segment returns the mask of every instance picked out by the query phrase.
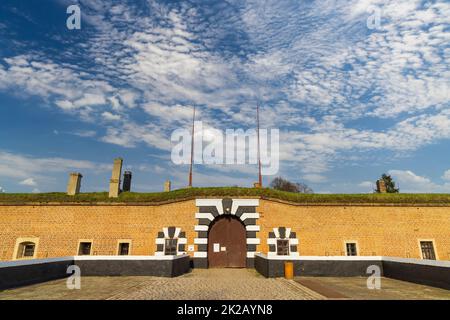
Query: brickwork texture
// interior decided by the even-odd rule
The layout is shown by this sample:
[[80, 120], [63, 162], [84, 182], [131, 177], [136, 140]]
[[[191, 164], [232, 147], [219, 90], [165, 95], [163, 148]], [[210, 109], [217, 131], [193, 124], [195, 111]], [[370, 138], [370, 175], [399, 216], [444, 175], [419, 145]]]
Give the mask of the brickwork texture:
[[[267, 243], [268, 233], [279, 227], [291, 228], [299, 240], [298, 249], [300, 255], [322, 256], [345, 255], [345, 241], [352, 241], [357, 243], [359, 255], [367, 256], [378, 255], [421, 259], [420, 240], [433, 240], [438, 260], [450, 260], [450, 207], [378, 206], [339, 206], [327, 205], [313, 206], [295, 205], [260, 199], [260, 205], [257, 209], [261, 216], [255, 223], [261, 227], [257, 235], [260, 240], [257, 251], [265, 253], [269, 251]], [[125, 239], [131, 240], [130, 255], [153, 255], [156, 250], [155, 240], [164, 227], [176, 226], [186, 233], [187, 242], [186, 249], [193, 244], [197, 233], [193, 230], [198, 221], [195, 217], [197, 210], [194, 199], [161, 205], [69, 205], [65, 204], [47, 205], [20, 205], [0, 206], [0, 261], [12, 260], [17, 240], [21, 238], [38, 238], [38, 244], [36, 258], [71, 256], [77, 254], [80, 240], [92, 240], [92, 255], [117, 255], [118, 241]]]

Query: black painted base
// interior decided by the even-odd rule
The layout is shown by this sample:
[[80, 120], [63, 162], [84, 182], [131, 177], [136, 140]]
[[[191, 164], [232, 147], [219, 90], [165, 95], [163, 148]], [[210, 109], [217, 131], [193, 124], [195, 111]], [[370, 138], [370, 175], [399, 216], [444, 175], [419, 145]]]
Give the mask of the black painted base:
[[432, 286], [450, 290], [450, 267], [444, 267], [424, 265], [387, 261], [383, 261], [383, 272], [385, 277]]
[[67, 277], [72, 274], [67, 273], [68, 267], [72, 265], [80, 266], [81, 276], [150, 276], [173, 277], [181, 275], [190, 271], [190, 257], [187, 255], [169, 260], [151, 260], [147, 259], [139, 260], [118, 260], [112, 259], [86, 260], [74, 258], [58, 260], [47, 262], [30, 264], [26, 263], [22, 265], [0, 267], [0, 290], [29, 285]]
[[[363, 276], [367, 276], [367, 267], [374, 265], [378, 266], [382, 272], [382, 261], [344, 261], [340, 260], [330, 261], [315, 260], [317, 261], [308, 260], [304, 261], [294, 260], [294, 276], [327, 276], [342, 277]], [[284, 266], [285, 260], [271, 260], [262, 258], [258, 256], [255, 259], [255, 266], [256, 270], [266, 277], [284, 277]]]
[[190, 269], [189, 255], [184, 257], [171, 260], [85, 260], [75, 261], [75, 264], [80, 267], [82, 277], [83, 276], [149, 276], [172, 277], [176, 277], [188, 272]]
[[193, 268], [206, 269], [208, 268], [208, 259], [206, 258], [192, 258], [192, 264]]
[[48, 281], [64, 278], [68, 276], [67, 269], [70, 265], [73, 265], [73, 260], [69, 260], [65, 261], [59, 261], [37, 264], [26, 265], [2, 268], [0, 268], [0, 290], [29, 285], [38, 283]]
[[[192, 268], [206, 269], [209, 267], [207, 258], [192, 258], [190, 264]], [[255, 259], [253, 258], [246, 258], [246, 268], [254, 268], [255, 266], [255, 262], [254, 264]]]
[[396, 261], [382, 260], [384, 261], [364, 260], [349, 261], [343, 260], [278, 260], [256, 255], [255, 258], [255, 269], [261, 274], [268, 278], [275, 277], [284, 277], [284, 265], [285, 261], [292, 261], [294, 264], [294, 276], [325, 276], [340, 277], [361, 276], [368, 277], [367, 268], [370, 266], [375, 265], [379, 267], [381, 272], [380, 276], [421, 284], [437, 287], [450, 290], [450, 267], [444, 267], [420, 264], [412, 262], [406, 263]]

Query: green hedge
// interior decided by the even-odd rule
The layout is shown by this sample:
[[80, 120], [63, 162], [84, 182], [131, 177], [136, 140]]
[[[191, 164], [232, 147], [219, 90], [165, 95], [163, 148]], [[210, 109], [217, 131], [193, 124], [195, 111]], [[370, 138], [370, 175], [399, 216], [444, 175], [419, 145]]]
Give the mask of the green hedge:
[[191, 188], [175, 190], [170, 192], [148, 193], [141, 193], [127, 192], [120, 194], [119, 198], [110, 199], [107, 192], [89, 193], [84, 193], [74, 196], [68, 196], [64, 193], [15, 194], [4, 193], [0, 195], [0, 203], [22, 203], [33, 202], [37, 203], [60, 202], [93, 203], [99, 202], [152, 203], [163, 202], [181, 199], [192, 199], [198, 197], [243, 197], [241, 196], [270, 198], [299, 203], [395, 203], [416, 204], [450, 204], [450, 194], [338, 194], [302, 194], [286, 192], [265, 188], [260, 189], [252, 188], [226, 187], [216, 188]]

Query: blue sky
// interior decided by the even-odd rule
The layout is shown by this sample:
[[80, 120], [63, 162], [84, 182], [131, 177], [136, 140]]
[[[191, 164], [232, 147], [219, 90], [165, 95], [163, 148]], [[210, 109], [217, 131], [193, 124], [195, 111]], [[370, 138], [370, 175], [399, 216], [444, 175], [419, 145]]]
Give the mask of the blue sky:
[[[317, 192], [328, 193], [371, 192], [375, 181], [383, 172], [390, 172], [399, 183], [402, 192], [450, 192], [450, 3], [446, 1], [387, 0], [315, 1], [97, 1], [34, 0], [22, 1], [1, 0], [0, 5], [0, 189], [7, 192], [44, 192], [65, 190], [69, 171], [79, 171], [84, 175], [82, 191], [107, 191], [112, 159], [118, 156], [124, 157], [124, 168], [133, 171], [133, 191], [160, 191], [168, 178], [177, 189], [187, 184], [187, 167], [171, 163], [171, 133], [178, 128], [189, 127], [193, 105], [197, 107], [198, 117], [205, 125], [223, 130], [254, 127], [256, 100], [262, 102], [261, 127], [280, 129], [280, 175], [294, 181], [307, 183]], [[257, 168], [253, 165], [242, 166], [196, 165], [193, 184], [197, 186], [250, 185], [257, 180]], [[81, 9], [81, 30], [67, 30], [67, 6], [77, 3]], [[367, 22], [378, 12], [381, 18], [379, 28], [369, 28]], [[264, 177], [265, 185], [274, 177]]]

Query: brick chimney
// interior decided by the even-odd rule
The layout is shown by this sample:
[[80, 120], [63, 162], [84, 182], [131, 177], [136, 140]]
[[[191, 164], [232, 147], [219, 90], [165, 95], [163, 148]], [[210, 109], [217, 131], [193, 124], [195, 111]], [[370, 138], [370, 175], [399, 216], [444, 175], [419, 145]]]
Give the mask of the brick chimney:
[[79, 194], [81, 186], [81, 180], [83, 176], [82, 177], [81, 173], [77, 173], [73, 172], [74, 173], [70, 173], [69, 178], [68, 186], [67, 187], [67, 194], [71, 196], [75, 196], [73, 195]]
[[112, 198], [116, 198], [119, 196], [120, 190], [120, 181], [122, 169], [123, 159], [121, 158], [116, 158], [113, 165], [112, 174], [110, 181], [109, 188], [109, 197]]

